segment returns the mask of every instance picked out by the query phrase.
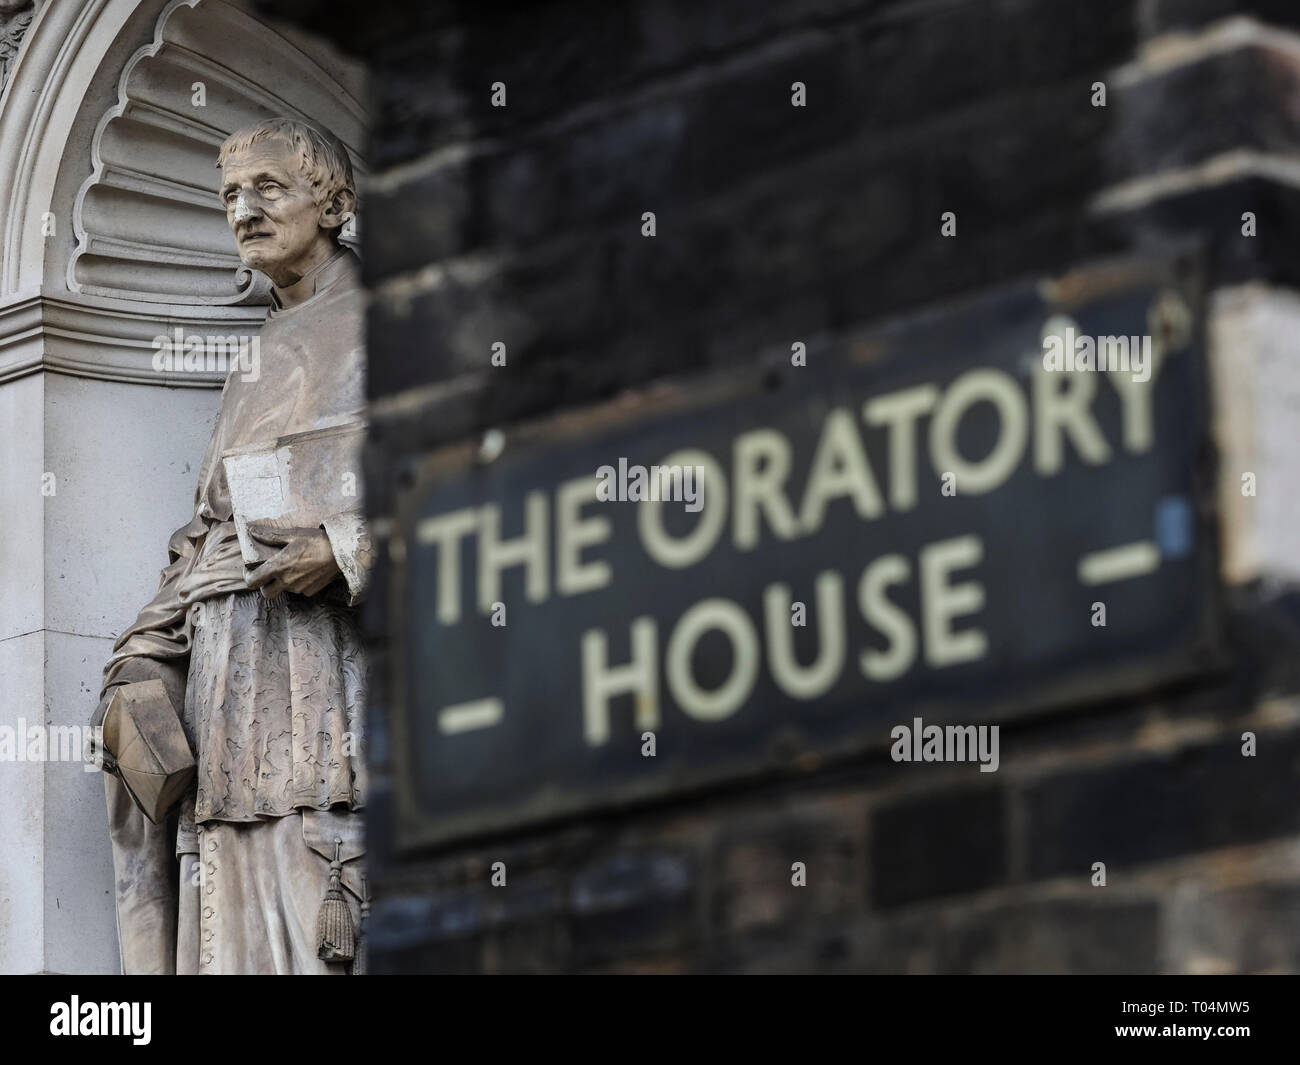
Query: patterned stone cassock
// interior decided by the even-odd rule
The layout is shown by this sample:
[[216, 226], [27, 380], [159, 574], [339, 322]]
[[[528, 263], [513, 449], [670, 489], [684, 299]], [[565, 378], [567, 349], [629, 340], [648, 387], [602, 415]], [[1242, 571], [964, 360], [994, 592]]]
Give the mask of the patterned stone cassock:
[[117, 886], [118, 924], [124, 972], [345, 972], [345, 964], [317, 960], [316, 924], [334, 856], [342, 859], [342, 894], [355, 922], [360, 918], [362, 833], [365, 780], [361, 741], [366, 668], [355, 615], [371, 560], [370, 540], [357, 504], [340, 492], [338, 511], [322, 523], [342, 575], [323, 591], [311, 597], [286, 593], [268, 601], [246, 582], [221, 455], [230, 449], [271, 442], [281, 436], [364, 420], [363, 306], [355, 255], [342, 247], [293, 287], [312, 293], [301, 303], [273, 307], [261, 334], [257, 380], [234, 366], [223, 390], [220, 413], [201, 468], [193, 519], [172, 535], [157, 594], [117, 642], [105, 672], [103, 698], [117, 685], [158, 676], [167, 684], [197, 758], [196, 793], [182, 805], [178, 832], [149, 824], [132, 804], [115, 777], [105, 775]]

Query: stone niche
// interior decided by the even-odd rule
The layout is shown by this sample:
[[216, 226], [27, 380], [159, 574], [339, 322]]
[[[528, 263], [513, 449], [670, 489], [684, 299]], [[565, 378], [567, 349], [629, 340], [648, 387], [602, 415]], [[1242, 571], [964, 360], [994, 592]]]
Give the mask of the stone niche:
[[[268, 297], [264, 279], [241, 268], [217, 198], [216, 149], [229, 131], [266, 116], [282, 113], [320, 122], [341, 136], [352, 154], [363, 198], [365, 189], [363, 78], [361, 68], [315, 38], [271, 21], [240, 0], [0, 0], [0, 455], [0, 511], [5, 529], [0, 561], [0, 728], [84, 726], [97, 701], [101, 670], [116, 637], [153, 593], [171, 532], [189, 520], [202, 452], [216, 414], [223, 371], [156, 371], [156, 336], [246, 334], [261, 326]], [[101, 778], [75, 761], [0, 759], [0, 972], [116, 972], [119, 968]]]

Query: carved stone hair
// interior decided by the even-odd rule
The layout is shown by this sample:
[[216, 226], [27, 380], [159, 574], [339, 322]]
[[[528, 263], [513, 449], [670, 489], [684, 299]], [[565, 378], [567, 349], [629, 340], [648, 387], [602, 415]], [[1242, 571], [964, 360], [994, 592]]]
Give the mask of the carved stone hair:
[[265, 120], [233, 132], [220, 147], [216, 166], [222, 168], [231, 154], [245, 151], [258, 140], [274, 138], [283, 141], [300, 157], [300, 174], [307, 179], [312, 187], [314, 201], [319, 206], [344, 189], [356, 195], [352, 166], [346, 148], [333, 134], [304, 122], [286, 116]]

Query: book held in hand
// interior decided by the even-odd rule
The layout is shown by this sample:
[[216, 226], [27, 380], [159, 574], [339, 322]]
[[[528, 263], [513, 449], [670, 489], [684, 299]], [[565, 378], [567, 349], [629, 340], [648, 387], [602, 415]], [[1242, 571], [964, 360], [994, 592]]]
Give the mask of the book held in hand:
[[246, 565], [252, 568], [274, 556], [280, 547], [261, 543], [249, 533], [250, 522], [286, 531], [318, 528], [324, 519], [361, 506], [361, 449], [364, 438], [364, 422], [357, 421], [284, 436], [271, 442], [228, 450], [222, 457], [242, 556]]

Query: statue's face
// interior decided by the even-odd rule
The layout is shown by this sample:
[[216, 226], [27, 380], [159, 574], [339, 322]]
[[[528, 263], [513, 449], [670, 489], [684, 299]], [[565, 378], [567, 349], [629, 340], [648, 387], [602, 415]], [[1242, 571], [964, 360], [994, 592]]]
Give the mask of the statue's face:
[[257, 140], [245, 151], [231, 154], [223, 167], [221, 197], [243, 264], [266, 273], [278, 285], [290, 284], [307, 271], [296, 267], [311, 261], [312, 253], [320, 241], [330, 241], [329, 231], [321, 226], [322, 209], [314, 201], [310, 184], [299, 169], [299, 159], [288, 145], [274, 137]]

